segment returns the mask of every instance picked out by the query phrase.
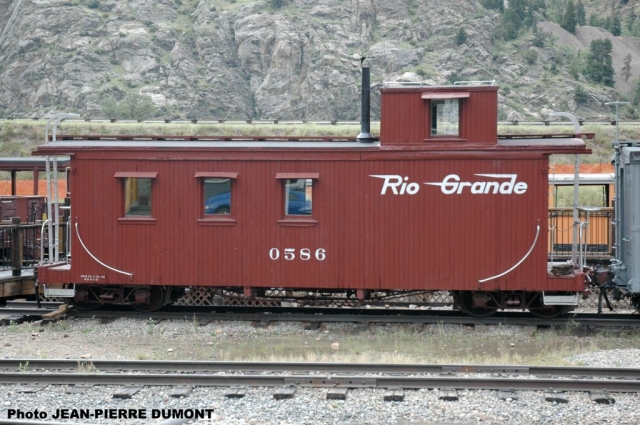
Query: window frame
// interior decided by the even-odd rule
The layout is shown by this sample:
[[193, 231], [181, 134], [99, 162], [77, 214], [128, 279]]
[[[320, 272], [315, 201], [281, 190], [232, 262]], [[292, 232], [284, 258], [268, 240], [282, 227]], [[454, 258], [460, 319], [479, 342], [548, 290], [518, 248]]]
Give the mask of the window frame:
[[[121, 202], [118, 223], [123, 224], [156, 224], [158, 219], [154, 217], [154, 209], [153, 205], [157, 202], [153, 202], [154, 194], [154, 188], [158, 174], [158, 172], [146, 172], [134, 171], [130, 172], [124, 171], [119, 171], [114, 174], [114, 178], [119, 180]], [[132, 179], [130, 178], [141, 179], [143, 178], [151, 180], [150, 189], [150, 200], [151, 206], [149, 215], [126, 215], [126, 195], [127, 191], [126, 186], [126, 179]]]
[[209, 226], [234, 226], [238, 220], [236, 220], [237, 200], [232, 202], [230, 209], [230, 214], [204, 214], [204, 208], [205, 201], [204, 197], [205, 180], [211, 178], [226, 179], [230, 179], [230, 195], [232, 200], [238, 195], [234, 194], [237, 190], [233, 188], [237, 185], [238, 172], [217, 172], [205, 171], [203, 172], [196, 172], [194, 178], [198, 180], [199, 188], [199, 217], [197, 220], [198, 225]]
[[[453, 91], [451, 92], [439, 92], [423, 93], [421, 96], [422, 100], [428, 102], [427, 111], [428, 115], [428, 119], [426, 124], [427, 128], [427, 136], [424, 142], [464, 142], [468, 141], [463, 136], [464, 132], [463, 123], [463, 102], [470, 97], [470, 91]], [[457, 134], [432, 134], [433, 128], [434, 111], [435, 102], [443, 102], [448, 100], [452, 101], [456, 100], [458, 104], [458, 118], [457, 122], [458, 126], [458, 130]]]
[[[314, 195], [315, 196], [320, 174], [311, 172], [281, 172], [276, 174], [276, 178], [279, 186], [279, 196], [277, 197], [279, 205], [279, 215], [280, 219], [277, 221], [279, 226], [292, 227], [307, 227], [316, 226], [318, 222], [316, 218]], [[286, 181], [291, 180], [298, 180], [300, 179], [308, 179], [312, 180], [311, 192], [312, 210], [310, 215], [288, 215], [285, 210], [286, 190]]]

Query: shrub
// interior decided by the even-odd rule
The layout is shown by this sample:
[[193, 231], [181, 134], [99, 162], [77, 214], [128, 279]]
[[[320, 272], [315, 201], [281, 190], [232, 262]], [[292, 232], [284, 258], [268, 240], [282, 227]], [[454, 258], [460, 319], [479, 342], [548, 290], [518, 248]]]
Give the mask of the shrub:
[[528, 64], [533, 64], [537, 61], [538, 57], [538, 53], [534, 50], [530, 49], [523, 51], [523, 57]]
[[456, 35], [455, 40], [456, 45], [459, 46], [465, 43], [467, 39], [467, 34], [464, 28], [465, 27], [460, 27]]

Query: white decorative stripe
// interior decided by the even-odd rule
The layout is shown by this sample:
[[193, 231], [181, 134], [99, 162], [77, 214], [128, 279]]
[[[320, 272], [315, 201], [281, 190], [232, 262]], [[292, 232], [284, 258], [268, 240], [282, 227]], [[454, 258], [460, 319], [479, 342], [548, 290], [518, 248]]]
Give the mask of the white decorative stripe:
[[530, 255], [534, 248], [537, 242], [539, 236], [540, 230], [540, 224], [538, 221], [537, 228], [535, 238], [532, 245], [529, 250], [521, 260], [509, 269], [500, 274], [487, 278], [478, 281], [481, 283], [501, 277], [509, 273], [515, 269], [524, 262], [526, 258]]
[[128, 276], [132, 278], [133, 274], [119, 270], [109, 266], [102, 262], [93, 255], [88, 249], [80, 236], [78, 228], [78, 224], [76, 221], [75, 226], [76, 234], [80, 243], [84, 249], [90, 256], [93, 259], [99, 264], [108, 269], [124, 275]]

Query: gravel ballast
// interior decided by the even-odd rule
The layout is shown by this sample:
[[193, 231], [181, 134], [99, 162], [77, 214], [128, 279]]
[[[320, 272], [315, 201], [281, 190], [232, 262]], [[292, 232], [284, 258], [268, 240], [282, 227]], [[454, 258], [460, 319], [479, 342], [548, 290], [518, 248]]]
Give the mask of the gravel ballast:
[[[115, 386], [97, 386], [78, 394], [67, 394], [68, 386], [51, 386], [33, 394], [18, 393], [18, 385], [0, 385], [0, 420], [7, 419], [9, 409], [46, 412], [50, 422], [57, 409], [142, 409], [148, 414], [148, 419], [56, 419], [60, 422], [95, 424], [151, 424], [160, 422], [163, 418], [150, 418], [153, 409], [174, 409], [183, 413], [190, 409], [214, 409], [211, 418], [194, 421], [199, 424], [295, 425], [300, 424], [430, 424], [434, 423], [585, 424], [601, 423], [622, 424], [640, 424], [640, 397], [636, 394], [613, 394], [615, 405], [601, 405], [593, 403], [587, 393], [567, 393], [568, 403], [551, 403], [544, 400], [544, 393], [537, 391], [517, 391], [517, 400], [500, 401], [496, 391], [459, 391], [459, 400], [452, 402], [438, 400], [438, 390], [406, 390], [403, 402], [383, 402], [386, 389], [354, 389], [349, 391], [346, 401], [326, 400], [326, 388], [297, 388], [294, 398], [287, 400], [274, 400], [275, 388], [248, 388], [244, 399], [226, 398], [227, 388], [203, 387], [195, 388], [187, 398], [172, 398], [168, 387], [143, 388], [130, 399], [114, 399]], [[131, 359], [220, 360], [217, 355], [221, 346], [238, 344], [254, 338], [258, 344], [272, 344], [280, 338], [290, 338], [330, 345], [341, 340], [354, 331], [354, 324], [328, 324], [317, 330], [305, 330], [300, 323], [277, 323], [265, 328], [257, 327], [247, 322], [222, 322], [200, 327], [195, 320], [159, 322], [123, 319], [107, 323], [94, 320], [70, 320], [40, 328], [37, 324], [16, 325], [0, 328], [1, 358]], [[581, 353], [567, 357], [567, 363], [600, 366], [640, 367], [640, 349], [612, 349]], [[531, 331], [521, 327], [483, 327], [487, 339], [502, 339], [519, 345]], [[367, 331], [362, 338], [384, 338], [397, 332], [406, 332], [406, 327], [387, 327], [379, 333]], [[449, 329], [440, 327], [425, 328], [419, 332], [448, 335]], [[338, 351], [347, 348], [344, 343]]]

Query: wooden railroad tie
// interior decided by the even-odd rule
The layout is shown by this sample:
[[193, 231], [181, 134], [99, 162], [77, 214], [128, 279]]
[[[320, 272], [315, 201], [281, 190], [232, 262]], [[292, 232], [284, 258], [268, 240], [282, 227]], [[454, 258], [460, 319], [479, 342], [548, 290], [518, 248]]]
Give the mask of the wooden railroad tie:
[[438, 397], [440, 400], [447, 401], [459, 401], [459, 397], [456, 389], [440, 389], [439, 392]]
[[615, 399], [609, 394], [603, 391], [598, 391], [596, 392], [592, 392], [590, 393], [590, 397], [591, 401], [596, 403], [599, 404], [603, 404], [610, 405], [615, 404]]
[[397, 402], [404, 401], [404, 390], [401, 388], [389, 388], [385, 394], [384, 395], [383, 400], [386, 401], [395, 401]]
[[273, 395], [274, 399], [279, 400], [292, 399], [294, 396], [296, 389], [295, 387], [286, 387], [284, 388], [279, 388]]
[[499, 400], [508, 401], [514, 401], [518, 400], [518, 398], [517, 393], [513, 390], [499, 390], [497, 395]]
[[230, 387], [226, 393], [225, 392], [225, 397], [230, 398], [244, 398], [247, 392], [247, 389], [243, 387]]
[[326, 398], [328, 400], [346, 400], [346, 397], [348, 392], [348, 388], [330, 388], [327, 393]]
[[568, 403], [568, 398], [565, 394], [564, 391], [556, 390], [550, 390], [545, 393], [545, 401], [550, 402], [560, 403], [565, 404], [563, 403]]
[[172, 390], [169, 394], [169, 396], [173, 398], [188, 397], [191, 393], [193, 389], [193, 387], [184, 385], [185, 386], [180, 386], [173, 389]]
[[112, 398], [123, 399], [130, 399], [139, 391], [144, 387], [141, 386], [126, 386], [128, 387], [123, 387], [116, 390], [113, 394]]
[[48, 386], [45, 384], [43, 385], [39, 384], [35, 384], [33, 385], [28, 385], [20, 387], [15, 391], [18, 393], [31, 394], [36, 393], [42, 390]]

